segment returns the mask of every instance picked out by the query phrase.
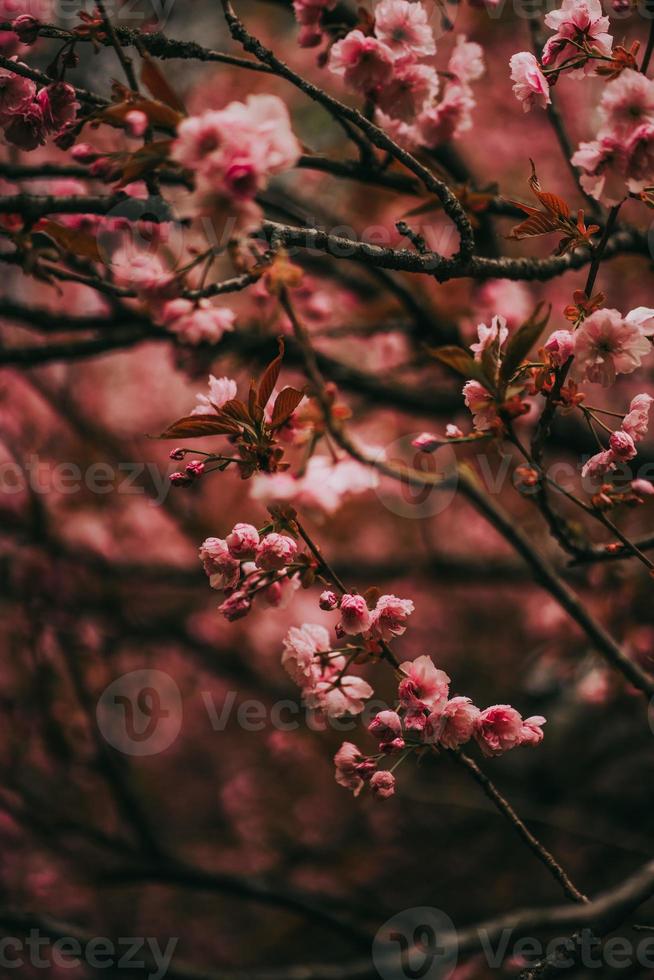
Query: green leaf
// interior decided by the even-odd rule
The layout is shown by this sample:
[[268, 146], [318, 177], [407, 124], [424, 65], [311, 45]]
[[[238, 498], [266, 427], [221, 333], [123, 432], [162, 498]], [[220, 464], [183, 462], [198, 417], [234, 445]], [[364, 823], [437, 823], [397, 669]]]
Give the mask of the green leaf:
[[547, 307], [545, 315], [539, 319], [544, 303], [539, 303], [529, 319], [514, 332], [507, 342], [504, 356], [500, 370], [500, 380], [505, 386], [510, 381], [515, 372], [527, 355], [540, 336], [549, 319], [551, 312], [551, 306]]
[[437, 348], [428, 348], [428, 353], [455, 372], [468, 380], [473, 379], [480, 383], [492, 393], [495, 387], [492, 381], [488, 379], [480, 362], [476, 361], [470, 353], [462, 348], [452, 345], [448, 345]]

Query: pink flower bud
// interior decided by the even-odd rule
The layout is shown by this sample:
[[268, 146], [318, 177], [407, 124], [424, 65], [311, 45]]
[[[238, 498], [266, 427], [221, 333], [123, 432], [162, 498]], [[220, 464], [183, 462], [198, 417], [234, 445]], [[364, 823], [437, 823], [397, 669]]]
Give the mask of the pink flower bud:
[[567, 362], [574, 352], [574, 336], [569, 330], [559, 330], [552, 333], [546, 342], [544, 347], [548, 354], [553, 365], [560, 366]]
[[634, 492], [643, 496], [646, 496], [654, 494], [654, 484], [647, 480], [640, 478], [631, 481], [631, 487]]
[[258, 567], [266, 571], [279, 570], [291, 563], [297, 553], [297, 543], [288, 536], [273, 532], [262, 539], [256, 550], [255, 560]]
[[22, 44], [31, 45], [36, 41], [41, 25], [37, 19], [28, 14], [23, 14], [13, 20], [11, 26], [13, 31], [18, 37]]
[[319, 598], [319, 607], [325, 611], [332, 611], [338, 604], [338, 596], [332, 591], [327, 590], [322, 592]]
[[227, 545], [232, 556], [238, 559], [251, 559], [255, 556], [257, 547], [260, 541], [260, 537], [258, 531], [253, 525], [246, 523], [237, 523], [229, 534], [226, 539]]
[[341, 615], [341, 626], [345, 633], [351, 635], [355, 635], [364, 632], [369, 628], [370, 622], [370, 612], [363, 596], [359, 595], [344, 595], [341, 599], [340, 605]]
[[616, 458], [622, 461], [626, 461], [631, 459], [638, 454], [635, 446], [634, 441], [630, 435], [622, 430], [619, 430], [612, 433], [609, 440], [609, 445], [611, 450]]
[[79, 143], [72, 147], [71, 152], [71, 157], [77, 162], [84, 165], [92, 163], [97, 160], [100, 154], [90, 143]]
[[192, 479], [199, 478], [203, 474], [205, 467], [205, 462], [198, 460], [192, 460], [186, 465], [185, 470], [186, 474]]
[[230, 622], [245, 617], [250, 610], [251, 606], [251, 600], [244, 592], [236, 591], [230, 596], [218, 607], [218, 611]]
[[184, 459], [186, 451], [182, 448], [178, 447], [170, 451], [169, 456], [170, 460], [176, 460], [178, 461]]
[[148, 118], [141, 110], [132, 110], [125, 115], [125, 126], [127, 134], [134, 138], [139, 138], [143, 136], [148, 127]]
[[373, 793], [378, 799], [385, 799], [391, 797], [395, 792], [395, 778], [391, 772], [384, 770], [380, 770], [373, 775], [370, 781], [370, 786]]
[[186, 487], [190, 486], [192, 479], [185, 473], [177, 471], [171, 474], [169, 478], [172, 485], [180, 487]]
[[431, 433], [424, 432], [411, 441], [411, 446], [422, 452], [431, 453], [437, 449], [441, 443], [439, 437]]

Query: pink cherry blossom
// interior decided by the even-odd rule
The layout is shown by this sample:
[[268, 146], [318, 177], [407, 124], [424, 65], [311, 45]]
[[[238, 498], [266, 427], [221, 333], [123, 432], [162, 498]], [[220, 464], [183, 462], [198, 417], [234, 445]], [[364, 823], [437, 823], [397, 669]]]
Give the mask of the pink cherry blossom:
[[408, 683], [405, 689], [405, 696], [411, 693], [424, 707], [433, 711], [443, 708], [447, 701], [449, 690], [450, 678], [444, 671], [436, 667], [430, 657], [426, 655], [421, 655], [413, 661], [401, 663], [399, 669], [405, 676], [406, 680], [402, 684]]
[[637, 454], [637, 450], [632, 437], [625, 431], [618, 430], [612, 433], [609, 440], [609, 447], [616, 460], [624, 462], [634, 458]]
[[258, 531], [253, 525], [246, 523], [237, 523], [225, 540], [230, 553], [235, 558], [241, 560], [254, 558], [255, 553], [260, 540]]
[[534, 55], [528, 52], [520, 52], [513, 55], [510, 60], [511, 78], [514, 82], [513, 91], [516, 97], [522, 104], [524, 112], [529, 112], [535, 105], [543, 108], [551, 102], [549, 91], [549, 85], [546, 78], [542, 72]]
[[365, 783], [359, 773], [359, 768], [364, 759], [358, 748], [352, 742], [344, 742], [334, 757], [336, 783], [350, 790], [357, 796]]
[[654, 484], [647, 480], [640, 478], [631, 481], [631, 487], [634, 492], [643, 496], [649, 496], [654, 495]]
[[344, 38], [332, 46], [328, 66], [333, 73], [343, 76], [346, 83], [365, 94], [375, 92], [390, 81], [393, 73], [394, 55], [390, 48], [377, 38], [365, 35], [358, 29], [352, 31]]
[[557, 330], [552, 333], [544, 345], [544, 348], [547, 352], [553, 365], [558, 366], [565, 364], [574, 353], [574, 336], [572, 332], [568, 330]]
[[80, 106], [76, 99], [75, 89], [69, 84], [65, 82], [56, 82], [41, 89], [36, 96], [36, 100], [41, 109], [45, 126], [48, 130], [56, 132], [75, 121], [77, 111]]
[[627, 166], [626, 170], [627, 184], [629, 191], [636, 194], [652, 186], [654, 179], [654, 123], [649, 122], [637, 127], [629, 138], [626, 147]]
[[521, 741], [523, 730], [523, 720], [519, 712], [509, 705], [501, 705], [492, 706], [480, 712], [476, 725], [475, 736], [483, 754], [489, 757], [499, 755], [519, 745]]
[[[548, 67], [558, 67], [568, 60], [578, 61], [580, 54], [579, 45], [587, 44], [600, 54], [608, 56], [611, 54], [613, 39], [608, 30], [610, 25], [609, 18], [603, 15], [600, 0], [563, 0], [561, 8], [547, 14], [544, 19], [546, 25], [556, 32], [545, 44], [541, 62]], [[579, 77], [594, 71], [595, 62], [589, 60], [583, 67], [567, 71], [570, 76]]]
[[572, 163], [585, 172], [580, 176], [580, 182], [585, 191], [597, 200], [601, 200], [608, 205], [612, 206], [621, 202], [627, 194], [626, 180], [627, 176], [627, 156], [624, 141], [612, 134], [605, 134], [594, 141], [582, 142], [571, 158]]
[[338, 597], [332, 590], [324, 590], [319, 597], [319, 607], [325, 611], [333, 611], [338, 605]]
[[582, 479], [589, 477], [594, 480], [599, 480], [610, 470], [615, 468], [615, 456], [611, 450], [604, 450], [590, 457], [583, 466], [581, 472]]
[[468, 697], [456, 696], [447, 701], [442, 711], [441, 718], [441, 729], [439, 735], [440, 744], [447, 748], [454, 749], [473, 738], [480, 715], [480, 711]]
[[365, 701], [373, 695], [373, 688], [362, 678], [352, 675], [348, 675], [341, 677], [337, 680], [331, 678], [328, 671], [326, 678], [318, 682], [313, 689], [305, 691], [305, 700], [309, 707], [321, 709], [328, 717], [339, 718], [348, 715], [361, 714], [365, 705]]
[[377, 94], [376, 105], [386, 115], [410, 124], [426, 104], [434, 100], [439, 91], [439, 76], [430, 65], [406, 63], [397, 67], [388, 83], [383, 86]]
[[599, 309], [584, 320], [575, 335], [575, 359], [573, 369], [577, 377], [584, 377], [592, 382], [607, 386], [613, 383], [617, 374], [629, 374], [641, 365], [642, 359], [651, 352], [651, 344], [643, 335], [637, 325], [626, 322], [616, 309]]
[[385, 799], [391, 797], [395, 792], [395, 785], [396, 783], [394, 775], [389, 771], [385, 770], [381, 770], [374, 773], [370, 781], [370, 786], [374, 796], [381, 799]]
[[199, 557], [209, 578], [211, 587], [215, 589], [232, 588], [238, 581], [239, 577], [240, 565], [230, 553], [225, 540], [219, 538], [211, 537], [204, 540], [199, 550]]
[[199, 394], [196, 396], [198, 403], [191, 412], [192, 415], [208, 414], [219, 411], [225, 403], [236, 397], [237, 393], [237, 382], [225, 376], [217, 378], [213, 375], [209, 375], [209, 390], [207, 395], [203, 394]]
[[215, 306], [207, 299], [201, 299], [195, 303], [187, 299], [179, 298], [166, 303], [163, 308], [161, 319], [164, 326], [186, 343], [192, 345], [203, 343], [218, 343], [225, 332], [233, 331], [236, 314], [228, 308]]
[[380, 596], [371, 615], [370, 626], [370, 633], [373, 637], [388, 641], [406, 632], [408, 616], [413, 613], [415, 607], [412, 600], [398, 598], [394, 594]]
[[536, 746], [543, 740], [544, 734], [541, 727], [546, 723], [545, 717], [537, 715], [525, 719], [520, 734], [520, 745]]
[[636, 325], [644, 336], [651, 337], [654, 333], [654, 309], [643, 307], [637, 307], [629, 312], [625, 317], [627, 323]]
[[623, 431], [631, 437], [635, 443], [643, 439], [647, 433], [648, 429], [650, 407], [654, 399], [648, 394], [642, 393], [635, 396], [631, 401], [629, 411], [623, 420], [622, 427]]
[[344, 632], [349, 635], [355, 635], [366, 631], [370, 626], [371, 615], [363, 596], [359, 595], [344, 595], [341, 599], [340, 603], [341, 621], [341, 626]]
[[617, 136], [627, 136], [642, 123], [654, 123], [654, 80], [648, 79], [643, 73], [627, 68], [617, 78], [606, 85], [600, 102], [599, 113], [605, 130]]
[[459, 34], [456, 39], [455, 46], [450, 56], [447, 68], [448, 72], [456, 76], [459, 82], [468, 84], [481, 78], [485, 70], [482, 47], [477, 43], [468, 41], [465, 35]]
[[24, 151], [30, 151], [46, 143], [47, 128], [44, 121], [42, 110], [38, 103], [34, 101], [11, 115], [4, 131], [5, 140]]
[[[12, 117], [26, 109], [32, 102], [36, 93], [36, 84], [31, 80], [16, 74], [5, 68], [0, 68], [0, 126], [5, 126], [11, 121]], [[11, 61], [17, 61], [13, 57]]]
[[492, 396], [485, 387], [475, 380], [471, 380], [466, 382], [463, 388], [464, 401], [472, 414], [475, 428], [482, 432], [492, 427], [497, 418], [496, 404]]
[[411, 446], [422, 452], [429, 453], [433, 452], [442, 444], [442, 440], [433, 433], [423, 432], [411, 441]]
[[206, 193], [224, 194], [230, 199], [247, 202], [264, 186], [269, 176], [290, 168], [296, 163], [302, 149], [292, 131], [287, 107], [279, 97], [271, 95], [249, 95], [245, 102], [232, 102], [222, 110], [208, 110], [199, 115], [186, 118], [179, 126], [171, 154], [175, 160], [193, 172], [198, 189]]
[[444, 95], [440, 102], [424, 110], [418, 118], [416, 123], [422, 144], [430, 148], [434, 148], [452, 139], [457, 138], [463, 133], [469, 130], [473, 124], [471, 114], [476, 102], [468, 85], [451, 82], [447, 87]]
[[483, 323], [478, 324], [477, 328], [479, 341], [469, 346], [474, 353], [475, 361], [481, 361], [483, 352], [497, 342], [500, 349], [508, 336], [508, 328], [506, 324], [506, 319], [500, 315], [493, 316], [490, 327]]
[[409, 0], [382, 0], [377, 5], [375, 11], [375, 35], [383, 41], [398, 59], [428, 57], [435, 54], [436, 48], [432, 30], [428, 23], [427, 11], [422, 3]]
[[275, 570], [280, 570], [292, 562], [297, 553], [297, 543], [290, 536], [272, 532], [262, 539], [257, 547], [255, 561], [258, 568], [268, 571]]
[[302, 688], [312, 689], [321, 675], [321, 667], [317, 654], [326, 653], [330, 651], [330, 640], [328, 631], [322, 626], [315, 624], [304, 624], [300, 627], [291, 627], [285, 637], [283, 643], [282, 664], [295, 682]]
[[368, 727], [368, 731], [380, 741], [380, 750], [385, 751], [387, 746], [395, 750], [401, 749], [404, 745], [404, 741], [402, 737], [402, 723], [399, 715], [394, 711], [386, 710], [379, 713], [373, 718]]
[[230, 622], [240, 619], [247, 615], [250, 610], [252, 604], [252, 600], [245, 592], [239, 591], [235, 591], [223, 601], [223, 603], [218, 607], [218, 611]]

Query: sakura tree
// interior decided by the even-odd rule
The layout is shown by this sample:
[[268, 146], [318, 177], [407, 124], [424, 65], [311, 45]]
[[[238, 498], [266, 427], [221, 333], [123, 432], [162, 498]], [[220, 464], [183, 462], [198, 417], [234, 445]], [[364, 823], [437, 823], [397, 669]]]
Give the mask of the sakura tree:
[[[296, 0], [290, 5], [197, 2], [191, 10], [0, 0], [1, 258], [5, 271], [1, 316], [5, 727], [0, 807], [7, 856], [0, 921], [16, 952], [34, 929], [50, 943], [73, 939], [80, 977], [100, 968], [88, 954], [99, 936], [156, 936], [139, 973], [185, 977], [303, 978], [549, 976], [617, 973], [612, 942], [628, 942], [628, 976], [650, 975], [643, 938], [654, 898], [648, 770], [653, 695], [651, 366], [652, 340], [650, 211], [654, 205], [654, 8], [649, 0], [567, 0], [551, 9], [485, 0], [379, 0], [364, 8], [331, 0]], [[445, 914], [426, 947], [419, 914], [408, 933], [384, 930], [405, 909]], [[70, 963], [51, 960], [53, 975], [69, 976]], [[509, 936], [494, 961], [487, 950]]]

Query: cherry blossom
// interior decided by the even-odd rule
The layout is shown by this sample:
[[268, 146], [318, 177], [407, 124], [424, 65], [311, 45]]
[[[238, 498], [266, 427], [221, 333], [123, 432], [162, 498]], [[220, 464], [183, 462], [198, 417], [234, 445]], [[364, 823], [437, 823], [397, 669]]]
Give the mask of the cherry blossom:
[[545, 76], [540, 68], [534, 55], [528, 52], [520, 52], [513, 55], [510, 60], [511, 78], [514, 82], [513, 91], [516, 97], [522, 104], [524, 112], [528, 112], [536, 106], [543, 108], [551, 102], [549, 91], [549, 85]]
[[236, 381], [225, 376], [217, 378], [213, 375], [209, 375], [209, 390], [207, 395], [200, 393], [196, 396], [198, 404], [193, 409], [191, 413], [193, 415], [209, 414], [219, 411], [227, 401], [235, 398], [237, 394], [237, 386]]
[[422, 3], [409, 0], [380, 0], [375, 9], [375, 35], [392, 50], [394, 58], [403, 59], [411, 59], [435, 55], [436, 47], [432, 30], [428, 23], [427, 12]]
[[[542, 57], [543, 65], [550, 67], [559, 67], [569, 60], [573, 62], [580, 60], [580, 45], [606, 56], [611, 54], [613, 39], [608, 31], [610, 25], [609, 17], [603, 15], [600, 0], [563, 0], [561, 8], [548, 13], [544, 19], [546, 25], [556, 32], [545, 44]], [[579, 77], [592, 72], [594, 68], [594, 61], [589, 60], [581, 67], [567, 71], [571, 77]]]
[[586, 377], [589, 381], [607, 386], [614, 382], [617, 374], [629, 374], [641, 365], [642, 359], [651, 352], [651, 344], [635, 323], [627, 322], [616, 309], [600, 309], [584, 320], [575, 335], [575, 358], [573, 370], [578, 377]]
[[370, 625], [371, 620], [371, 616], [364, 597], [360, 595], [344, 595], [341, 599], [340, 603], [341, 621], [341, 627], [346, 634], [355, 635], [367, 631]]
[[344, 38], [332, 46], [328, 65], [332, 72], [338, 75], [342, 75], [347, 83], [365, 94], [375, 92], [391, 80], [395, 56], [389, 47], [377, 38], [365, 35], [359, 30], [353, 30]]
[[404, 633], [407, 627], [407, 619], [413, 612], [415, 607], [413, 601], [409, 599], [401, 599], [393, 595], [381, 595], [378, 600], [370, 618], [370, 632], [373, 637], [387, 641]]

